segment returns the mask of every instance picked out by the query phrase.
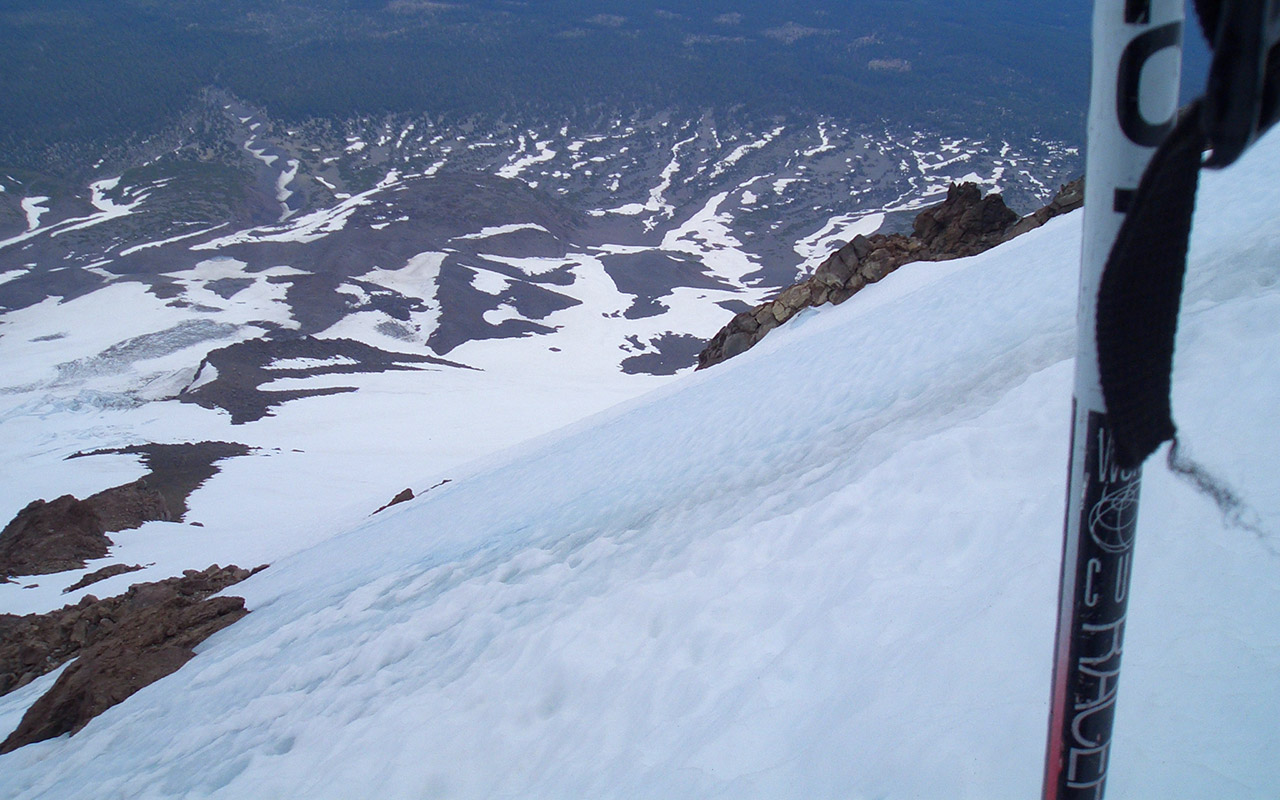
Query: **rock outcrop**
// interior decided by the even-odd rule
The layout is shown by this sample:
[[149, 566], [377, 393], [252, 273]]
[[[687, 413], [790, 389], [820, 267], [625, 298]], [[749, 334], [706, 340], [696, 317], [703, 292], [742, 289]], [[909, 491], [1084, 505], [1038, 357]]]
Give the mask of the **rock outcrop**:
[[1044, 224], [1047, 220], [1083, 205], [1083, 180], [1078, 180], [1062, 187], [1052, 203], [1022, 219], [1006, 206], [1000, 194], [983, 195], [975, 184], [951, 184], [945, 202], [922, 211], [914, 221], [913, 234], [858, 236], [831, 255], [810, 277], [782, 291], [776, 298], [735, 316], [698, 355], [698, 370], [708, 367], [743, 353], [804, 308], [841, 303], [871, 283], [875, 283], [907, 263], [918, 261], [939, 261], [975, 255]]
[[1082, 178], [1062, 186], [1050, 203], [1016, 222], [1005, 234], [1003, 240], [1006, 241], [1043, 225], [1052, 218], [1082, 208], [1084, 201], [1084, 182]]
[[0, 533], [0, 583], [16, 576], [39, 575], [84, 568], [87, 560], [105, 557], [112, 543], [106, 534], [136, 528], [149, 521], [181, 521], [187, 511], [186, 500], [193, 491], [218, 472], [217, 461], [249, 454], [252, 449], [239, 443], [203, 442], [191, 444], [151, 444], [72, 455], [76, 459], [106, 454], [139, 455], [150, 472], [134, 482], [104, 490], [81, 501], [68, 494], [48, 503], [41, 499], [28, 504]]
[[379, 513], [395, 505], [407, 502], [415, 499], [415, 495], [411, 488], [406, 488], [396, 495], [391, 501], [374, 511], [373, 514]]
[[[406, 488], [394, 496], [392, 500], [374, 511], [371, 515], [380, 513], [396, 505], [411, 501], [420, 496], [413, 491], [412, 488]], [[444, 479], [423, 491], [422, 495], [451, 483], [451, 479]]]
[[186, 502], [190, 494], [219, 472], [221, 461], [250, 454], [254, 449], [235, 442], [204, 441], [199, 443], [160, 444], [154, 443], [75, 454], [69, 458], [83, 458], [101, 455], [126, 455], [139, 457], [149, 473], [142, 477], [148, 485], [164, 497], [173, 521], [180, 521], [188, 510]]
[[257, 572], [231, 566], [223, 568], [215, 565], [203, 571], [188, 570], [183, 577], [132, 586], [125, 594], [100, 601], [91, 595], [76, 604], [48, 614], [22, 616], [0, 615], [0, 695], [18, 688], [76, 658], [50, 689], [29, 708], [18, 728], [0, 744], [0, 753], [9, 752], [21, 746], [80, 730], [93, 717], [147, 685], [177, 670], [194, 655], [193, 646], [247, 614], [242, 597], [209, 597]]
[[143, 570], [143, 565], [129, 565], [118, 563], [97, 570], [86, 575], [70, 586], [63, 590], [63, 594], [74, 592], [93, 584], [121, 574]]
[[7, 579], [16, 576], [46, 574], [84, 567], [87, 560], [106, 556], [111, 543], [106, 533], [140, 527], [145, 521], [173, 519], [163, 495], [148, 486], [145, 480], [107, 489], [82, 501], [68, 494], [49, 502], [37, 500], [22, 509], [0, 533], [0, 578]]

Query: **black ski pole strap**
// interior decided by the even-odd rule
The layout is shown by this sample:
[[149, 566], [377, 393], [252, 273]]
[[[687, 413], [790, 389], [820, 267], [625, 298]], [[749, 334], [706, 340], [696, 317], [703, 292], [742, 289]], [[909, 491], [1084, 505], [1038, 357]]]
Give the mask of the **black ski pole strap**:
[[1201, 127], [1199, 100], [1181, 114], [1179, 122], [1156, 151], [1138, 187], [1104, 269], [1098, 297], [1096, 332], [1101, 383], [1109, 420], [1114, 432], [1118, 463], [1125, 469], [1137, 468], [1161, 444], [1173, 438], [1176, 432], [1171, 413], [1170, 392], [1174, 344], [1199, 174], [1206, 139]]
[[[1137, 468], [1158, 447], [1175, 436], [1170, 397], [1173, 351], [1199, 174], [1202, 165], [1217, 168], [1228, 166], [1280, 119], [1280, 0], [1193, 0], [1198, 18], [1214, 53], [1206, 95], [1183, 111], [1176, 126], [1156, 151], [1137, 189], [1125, 205], [1127, 214], [1104, 269], [1098, 299], [1096, 329], [1101, 386], [1116, 445], [1118, 463], [1125, 468]], [[1207, 161], [1203, 157], [1207, 147], [1212, 151]]]
[[1194, 0], [1194, 7], [1204, 36], [1211, 48], [1214, 46], [1219, 28], [1219, 16], [1223, 0]]
[[1205, 166], [1218, 168], [1230, 165], [1270, 127], [1280, 120], [1280, 0], [1197, 0], [1197, 11], [1206, 29], [1215, 31], [1211, 41], [1214, 56], [1205, 97], [1203, 124], [1213, 150]]

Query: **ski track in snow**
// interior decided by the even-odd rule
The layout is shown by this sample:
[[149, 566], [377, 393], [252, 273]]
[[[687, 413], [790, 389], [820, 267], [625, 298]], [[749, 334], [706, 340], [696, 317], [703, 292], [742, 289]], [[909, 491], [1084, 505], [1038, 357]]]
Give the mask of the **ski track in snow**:
[[[285, 560], [236, 588], [254, 613], [204, 644], [190, 665], [105, 713], [78, 734], [0, 756], [0, 793], [16, 798], [305, 797], [763, 797], [1008, 798], [1034, 796], [1040, 784], [1061, 539], [1061, 487], [1066, 458], [1080, 215], [1075, 213], [977, 258], [907, 267], [838, 308], [805, 312], [744, 356], [454, 473], [456, 481]], [[1116, 797], [1272, 797], [1279, 782], [1278, 565], [1252, 537], [1224, 528], [1212, 504], [1152, 465], [1145, 487], [1109, 791]], [[1280, 191], [1271, 179], [1280, 141], [1273, 135], [1231, 171], [1205, 176], [1175, 373], [1175, 407], [1184, 437], [1244, 490], [1270, 531], [1280, 525], [1276, 383]]]

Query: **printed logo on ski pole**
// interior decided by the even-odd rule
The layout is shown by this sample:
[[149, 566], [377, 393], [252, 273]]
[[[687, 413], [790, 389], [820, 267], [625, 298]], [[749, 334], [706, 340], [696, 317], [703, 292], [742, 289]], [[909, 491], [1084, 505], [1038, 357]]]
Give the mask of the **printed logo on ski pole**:
[[1110, 553], [1124, 553], [1132, 549], [1135, 534], [1140, 482], [1140, 471], [1121, 469], [1116, 462], [1114, 437], [1104, 425], [1097, 432], [1095, 465], [1101, 492], [1095, 503], [1089, 506], [1088, 529], [1091, 539], [1101, 548]]

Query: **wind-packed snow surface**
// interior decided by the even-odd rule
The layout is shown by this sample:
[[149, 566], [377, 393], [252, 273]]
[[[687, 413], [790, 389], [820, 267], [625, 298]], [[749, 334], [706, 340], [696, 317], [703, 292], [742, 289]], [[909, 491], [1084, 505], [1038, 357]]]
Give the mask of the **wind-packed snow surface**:
[[[838, 308], [806, 313], [744, 356], [470, 468], [470, 475], [288, 559], [236, 588], [254, 612], [208, 642], [188, 666], [105, 713], [74, 737], [37, 744], [0, 758], [0, 795], [15, 798], [481, 798], [1025, 798], [1037, 796], [1042, 770], [1061, 541], [1080, 216], [1072, 215], [972, 260], [910, 266]], [[1280, 467], [1280, 330], [1280, 138], [1273, 136], [1230, 172], [1205, 176], [1175, 373], [1175, 411], [1187, 447], [1250, 504], [1236, 525], [1154, 459], [1143, 487], [1136, 565], [1109, 791], [1114, 798], [1273, 798], [1280, 780]]]

